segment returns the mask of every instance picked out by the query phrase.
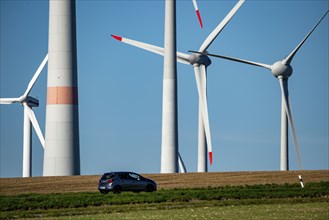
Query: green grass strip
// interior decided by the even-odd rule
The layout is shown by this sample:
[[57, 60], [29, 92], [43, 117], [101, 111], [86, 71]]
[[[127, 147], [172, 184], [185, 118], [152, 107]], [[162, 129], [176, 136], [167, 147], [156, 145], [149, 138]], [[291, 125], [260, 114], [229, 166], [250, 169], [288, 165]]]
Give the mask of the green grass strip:
[[321, 202], [329, 202], [329, 182], [322, 182], [320, 183], [308, 183], [306, 188], [302, 188], [297, 184], [274, 185], [276, 184], [266, 185], [236, 186], [231, 186], [215, 188], [186, 189], [161, 190], [151, 193], [135, 193], [127, 192], [119, 194], [102, 194], [93, 192], [87, 193], [38, 194], [28, 194], [12, 196], [0, 196], [0, 218], [28, 217], [41, 215], [42, 217], [47, 216], [75, 215], [75, 212], [82, 213], [94, 213], [98, 208], [103, 211], [108, 208], [117, 212], [128, 212], [132, 210], [144, 208], [165, 209], [167, 207], [173, 207], [177, 208], [189, 206], [195, 206], [208, 204], [214, 204], [223, 206], [235, 204], [243, 205], [250, 204], [259, 204], [274, 203], [279, 200], [280, 203]]

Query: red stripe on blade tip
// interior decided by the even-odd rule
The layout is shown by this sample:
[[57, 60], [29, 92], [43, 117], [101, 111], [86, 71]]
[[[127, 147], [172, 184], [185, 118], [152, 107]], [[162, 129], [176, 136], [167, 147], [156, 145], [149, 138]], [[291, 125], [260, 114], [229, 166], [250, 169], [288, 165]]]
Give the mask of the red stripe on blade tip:
[[115, 35], [111, 35], [113, 38], [119, 41], [122, 41], [122, 37]]
[[212, 152], [207, 153], [209, 154], [210, 166], [211, 164], [212, 166], [213, 156]]
[[201, 28], [203, 28], [203, 26], [200, 13], [199, 10], [196, 10], [196, 15], [197, 13], [198, 18]]

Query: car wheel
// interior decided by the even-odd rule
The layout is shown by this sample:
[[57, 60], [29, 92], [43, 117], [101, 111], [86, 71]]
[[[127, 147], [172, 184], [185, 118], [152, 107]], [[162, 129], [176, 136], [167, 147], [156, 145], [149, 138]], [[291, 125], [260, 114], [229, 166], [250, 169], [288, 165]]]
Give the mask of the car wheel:
[[153, 192], [154, 190], [154, 186], [152, 185], [147, 185], [145, 189], [146, 192]]
[[120, 186], [115, 186], [113, 190], [113, 193], [116, 194], [120, 194], [121, 192], [122, 191]]
[[110, 191], [105, 190], [101, 190], [99, 191], [103, 194], [106, 194]]

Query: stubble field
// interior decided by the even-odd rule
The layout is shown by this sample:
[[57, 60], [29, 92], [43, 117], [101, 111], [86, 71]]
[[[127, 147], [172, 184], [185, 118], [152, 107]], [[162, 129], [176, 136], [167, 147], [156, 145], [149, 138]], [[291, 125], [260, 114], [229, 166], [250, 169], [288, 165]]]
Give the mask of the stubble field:
[[[329, 170], [314, 170], [310, 171], [293, 171], [249, 172], [221, 172], [197, 173], [175, 174], [145, 174], [144, 177], [150, 178], [156, 181], [158, 185], [158, 189], [172, 189], [217, 187], [226, 186], [254, 185], [265, 184], [292, 184], [299, 183], [298, 175], [302, 175], [303, 180], [306, 185], [309, 182], [329, 182]], [[98, 181], [101, 175], [83, 176], [57, 177], [43, 177], [21, 178], [0, 178], [0, 195], [12, 195], [32, 193], [40, 194], [74, 192], [97, 192]]]

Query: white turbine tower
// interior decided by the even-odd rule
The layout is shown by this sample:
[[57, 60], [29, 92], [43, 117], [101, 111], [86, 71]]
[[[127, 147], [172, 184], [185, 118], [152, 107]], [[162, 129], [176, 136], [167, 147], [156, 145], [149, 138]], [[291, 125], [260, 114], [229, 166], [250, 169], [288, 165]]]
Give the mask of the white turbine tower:
[[[177, 78], [176, 55], [176, 0], [171, 1], [165, 1], [165, 20], [164, 59], [163, 91], [162, 130], [161, 157], [161, 173], [175, 173], [179, 170], [184, 173], [187, 171], [178, 149], [178, 123], [177, 90]], [[196, 0], [192, 0], [201, 26], [202, 28], [202, 20], [197, 5]]]
[[17, 98], [0, 98], [0, 104], [9, 104], [20, 103], [24, 108], [24, 119], [23, 142], [23, 177], [30, 177], [32, 173], [31, 164], [32, 153], [31, 152], [31, 122], [44, 149], [45, 146], [45, 141], [37, 120], [33, 111], [31, 107], [38, 107], [40, 101], [30, 96], [29, 95], [36, 81], [43, 69], [48, 60], [48, 54], [46, 56], [32, 78], [24, 94]]
[[49, 35], [48, 46], [49, 60], [48, 67], [47, 90], [46, 122], [45, 131], [45, 138], [46, 146], [44, 154], [43, 173], [44, 176], [63, 176], [80, 175], [80, 153], [78, 101], [78, 81], [77, 58], [76, 27], [76, 0], [49, 0]]
[[[273, 76], [279, 80], [282, 95], [281, 114], [281, 157], [280, 170], [289, 170], [288, 159], [288, 121], [289, 123], [291, 132], [295, 149], [297, 155], [299, 167], [302, 171], [302, 166], [301, 155], [299, 145], [297, 140], [294, 122], [289, 102], [288, 83], [288, 79], [293, 74], [293, 70], [290, 64], [298, 51], [304, 43], [320, 23], [328, 13], [329, 11], [327, 11], [314, 27], [310, 31], [291, 53], [287, 57], [280, 61], [278, 61], [271, 65], [246, 60], [237, 58], [220, 55], [207, 53], [207, 52], [203, 53], [206, 55], [238, 62], [261, 67], [271, 70]], [[194, 50], [190, 52], [195, 52]]]
[[[206, 67], [210, 65], [211, 61], [207, 55], [201, 54], [196, 53], [191, 55], [179, 52], [176, 53], [176, 58], [178, 62], [189, 65], [192, 65], [194, 69], [198, 92], [201, 112], [203, 124], [205, 132], [207, 146], [210, 164], [212, 164], [212, 159], [213, 157], [212, 152], [212, 148], [210, 130], [208, 115], [207, 99], [205, 90], [206, 78]], [[244, 2], [244, 0], [239, 0], [238, 2], [228, 14], [210, 34], [203, 43], [200, 48], [198, 52], [205, 52], [218, 35], [224, 28], [234, 15]], [[164, 48], [144, 43], [119, 36], [115, 35], [112, 35], [113, 38], [121, 42], [132, 45], [151, 52], [164, 56], [165, 52]]]
[[165, 50], [164, 57], [163, 84], [163, 94], [162, 117], [162, 131], [161, 154], [161, 173], [177, 173], [180, 167], [182, 172], [186, 172], [183, 162], [179, 154], [178, 139], [178, 123], [177, 90], [177, 81], [176, 54], [176, 0], [171, 1], [165, 1], [165, 27], [164, 46]]

